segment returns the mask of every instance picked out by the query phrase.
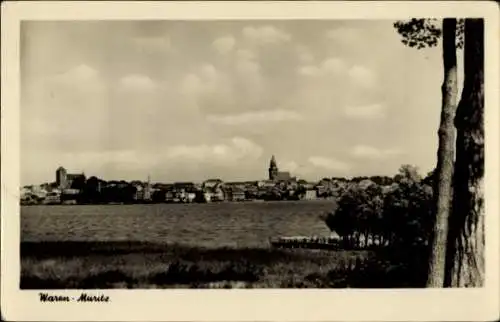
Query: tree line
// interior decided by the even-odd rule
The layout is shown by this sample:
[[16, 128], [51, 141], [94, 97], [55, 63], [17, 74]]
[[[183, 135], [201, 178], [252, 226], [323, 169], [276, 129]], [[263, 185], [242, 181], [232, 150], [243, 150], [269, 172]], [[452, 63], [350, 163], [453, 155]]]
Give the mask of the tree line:
[[330, 213], [323, 219], [330, 230], [335, 231], [340, 237], [345, 248], [367, 247], [372, 245], [387, 246], [401, 246], [428, 245], [433, 225], [433, 211], [432, 171], [423, 179], [418, 173], [417, 168], [410, 165], [403, 165], [400, 169], [398, 174], [393, 177], [391, 186], [378, 184], [368, 179], [348, 185], [341, 193], [337, 200], [337, 207], [335, 211]]

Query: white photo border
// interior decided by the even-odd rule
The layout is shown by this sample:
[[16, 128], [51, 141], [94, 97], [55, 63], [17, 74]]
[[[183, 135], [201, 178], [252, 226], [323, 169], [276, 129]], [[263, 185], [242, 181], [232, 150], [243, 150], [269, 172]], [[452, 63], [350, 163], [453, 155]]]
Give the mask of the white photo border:
[[[428, 321], [464, 321], [497, 320], [499, 312], [499, 203], [499, 105], [499, 32], [498, 7], [495, 2], [467, 1], [424, 1], [420, 2], [372, 1], [331, 2], [327, 1], [257, 2], [145, 2], [96, 2], [74, 1], [47, 2], [43, 1], [23, 2], [2, 2], [1, 127], [1, 312], [4, 320], [41, 321], [305, 321], [401, 321], [405, 320]], [[41, 303], [37, 291], [19, 290], [20, 270], [20, 213], [19, 206], [20, 160], [19, 135], [20, 107], [20, 23], [24, 20], [236, 20], [331, 19], [406, 19], [411, 17], [481, 17], [485, 19], [485, 126], [486, 146], [485, 150], [486, 248], [486, 286], [478, 289], [414, 289], [354, 290], [346, 289], [324, 290], [294, 290], [276, 289], [254, 290], [101, 290], [112, 299], [110, 303]], [[78, 290], [64, 290], [57, 293], [76, 295]]]

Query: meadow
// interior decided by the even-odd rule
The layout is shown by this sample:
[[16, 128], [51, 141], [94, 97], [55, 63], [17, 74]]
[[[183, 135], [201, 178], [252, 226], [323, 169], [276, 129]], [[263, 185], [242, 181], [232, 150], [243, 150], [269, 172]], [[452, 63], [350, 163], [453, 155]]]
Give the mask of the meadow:
[[418, 257], [410, 254], [414, 264], [401, 265], [399, 261], [395, 261], [395, 254], [381, 251], [320, 251], [300, 249], [232, 248], [209, 248], [139, 242], [22, 242], [21, 247], [21, 289], [99, 289], [122, 288], [147, 289], [152, 288], [360, 288], [413, 287], [418, 286], [409, 276], [418, 264]]

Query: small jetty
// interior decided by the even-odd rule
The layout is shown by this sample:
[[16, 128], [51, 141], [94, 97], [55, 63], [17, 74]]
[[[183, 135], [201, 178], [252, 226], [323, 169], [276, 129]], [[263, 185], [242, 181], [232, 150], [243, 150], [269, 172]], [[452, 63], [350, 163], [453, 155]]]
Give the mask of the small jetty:
[[288, 237], [271, 237], [269, 240], [271, 247], [278, 248], [295, 248], [318, 249], [337, 250], [341, 248], [340, 242], [338, 238], [330, 237], [318, 237], [314, 236], [310, 237], [306, 236], [292, 236]]

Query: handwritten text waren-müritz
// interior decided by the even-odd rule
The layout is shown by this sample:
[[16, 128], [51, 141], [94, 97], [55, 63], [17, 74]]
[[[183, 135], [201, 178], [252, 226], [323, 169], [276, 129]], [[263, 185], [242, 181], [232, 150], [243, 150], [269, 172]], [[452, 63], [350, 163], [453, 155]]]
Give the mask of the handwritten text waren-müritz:
[[105, 296], [104, 294], [94, 295], [86, 293], [81, 293], [79, 297], [73, 296], [60, 295], [45, 293], [39, 293], [39, 298], [40, 302], [97, 302], [110, 302], [109, 296]]

